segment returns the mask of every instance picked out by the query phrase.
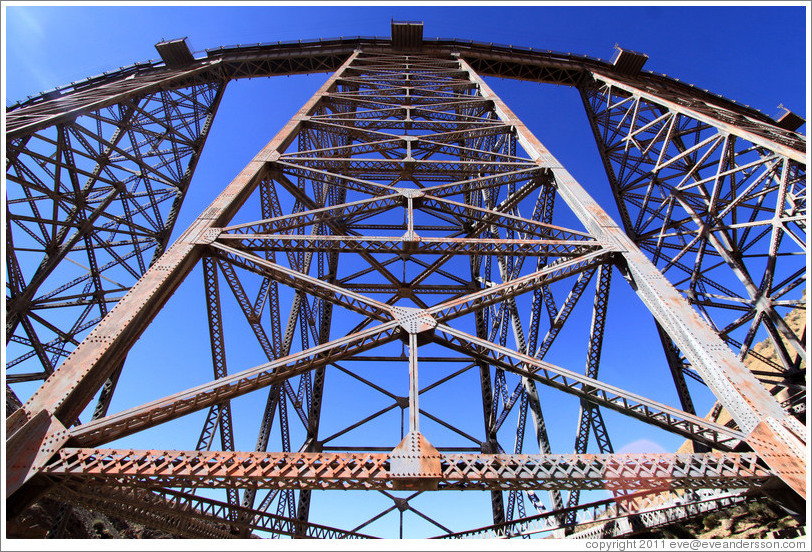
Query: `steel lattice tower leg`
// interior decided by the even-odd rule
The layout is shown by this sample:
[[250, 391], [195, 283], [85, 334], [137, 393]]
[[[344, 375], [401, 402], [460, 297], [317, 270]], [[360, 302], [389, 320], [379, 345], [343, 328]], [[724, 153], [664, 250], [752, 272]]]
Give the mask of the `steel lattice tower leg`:
[[[524, 513], [524, 492], [537, 504], [536, 492], [548, 490], [556, 524], [567, 520], [560, 491], [605, 489], [619, 494], [671, 489], [747, 487], [777, 477], [803, 496], [805, 459], [804, 428], [784, 410], [635, 243], [586, 192], [462, 58], [356, 51], [141, 278], [33, 396], [7, 420], [11, 510], [18, 511], [44, 491], [153, 523], [181, 534], [229, 537], [261, 530], [276, 536], [355, 537], [389, 511], [411, 512], [447, 534], [453, 529], [421, 511], [416, 499], [428, 492], [456, 489], [490, 491], [494, 522]], [[70, 428], [131, 347], [196, 264], [203, 264], [214, 376], [211, 382]], [[708, 385], [736, 422], [735, 430], [605, 383], [597, 378], [610, 273], [617, 266], [673, 345]], [[599, 409], [608, 409], [706, 445], [713, 453], [614, 455]], [[393, 505], [352, 528], [338, 529], [314, 523], [309, 514], [314, 491], [362, 489], [391, 499]], [[575, 449], [584, 451], [590, 427], [605, 450], [593, 456], [552, 453], [540, 395], [555, 391], [570, 395], [583, 404]], [[585, 375], [544, 360], [594, 274], [597, 280]], [[188, 450], [104, 449], [105, 444], [196, 412], [208, 412], [197, 446]], [[257, 365], [227, 372], [221, 301], [225, 281], [263, 355]], [[475, 430], [436, 410], [430, 392], [456, 385], [469, 372], [477, 374], [476, 418], [485, 422]], [[254, 421], [259, 427], [255, 452], [233, 451], [229, 404], [253, 392], [268, 393]], [[384, 395], [385, 405], [367, 415], [348, 396], [338, 405], [327, 396], [332, 377], [347, 377]], [[357, 428], [408, 407], [408, 429], [351, 441]], [[379, 384], [363, 370], [372, 363], [384, 365], [401, 379]], [[510, 428], [511, 453], [505, 452], [499, 431], [515, 406], [516, 429]], [[196, 496], [186, 489], [225, 489], [226, 501]], [[523, 450], [528, 410], [537, 436], [530, 451]], [[552, 206], [570, 212], [570, 225], [556, 224]], [[356, 417], [325, 427], [339, 410], [351, 410]], [[780, 197], [795, 185], [785, 162]], [[223, 450], [209, 450], [218, 430]], [[443, 363], [460, 367], [444, 373], [436, 367]]]

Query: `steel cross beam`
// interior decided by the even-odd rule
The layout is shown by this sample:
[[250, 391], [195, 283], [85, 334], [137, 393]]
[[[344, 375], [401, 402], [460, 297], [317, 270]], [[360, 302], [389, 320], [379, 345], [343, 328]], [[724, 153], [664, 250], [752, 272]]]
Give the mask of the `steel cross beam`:
[[[79, 480], [88, 485], [114, 481], [127, 481], [136, 485], [174, 487], [179, 485], [216, 488], [238, 485], [247, 487], [268, 488], [280, 485], [304, 489], [393, 489], [403, 474], [397, 474], [393, 462], [398, 453], [270, 453], [215, 451], [152, 451], [62, 448], [55, 460], [43, 468], [42, 474], [57, 479]], [[713, 488], [730, 485], [749, 486], [765, 481], [770, 475], [753, 453], [706, 453], [702, 454], [644, 454], [582, 455], [440, 454], [441, 489], [454, 490], [497, 489], [566, 490], [577, 489], [604, 489]]]

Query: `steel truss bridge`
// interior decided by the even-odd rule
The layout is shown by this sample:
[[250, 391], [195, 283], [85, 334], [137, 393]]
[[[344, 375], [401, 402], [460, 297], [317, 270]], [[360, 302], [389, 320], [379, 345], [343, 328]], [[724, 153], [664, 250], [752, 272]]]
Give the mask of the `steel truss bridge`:
[[[803, 510], [806, 498], [805, 325], [792, 328], [789, 318], [805, 308], [806, 140], [795, 131], [805, 122], [790, 112], [776, 121], [741, 104], [642, 69], [647, 56], [619, 48], [614, 61], [457, 40], [422, 40], [422, 24], [392, 23], [392, 38], [359, 38], [218, 48], [196, 59], [182, 40], [157, 44], [162, 61], [135, 65], [61, 88], [9, 107], [6, 118], [7, 518], [12, 520], [45, 495], [63, 503], [49, 536], [61, 536], [73, 506], [80, 505], [182, 536], [212, 538], [278, 537], [361, 538], [376, 536], [374, 522], [389, 513], [409, 512], [436, 527], [436, 536], [614, 536], [740, 503], [765, 495], [791, 509]], [[325, 83], [170, 247], [169, 238], [228, 82], [237, 78], [328, 72]], [[113, 393], [132, 347], [192, 270], [202, 270], [208, 327], [211, 367], [202, 383], [167, 396], [160, 381], [150, 381], [160, 399], [111, 413]], [[581, 96], [621, 219], [614, 221], [490, 88], [484, 75], [571, 86]], [[679, 405], [669, 405], [600, 379], [599, 369], [611, 289], [628, 285], [655, 325], [665, 355], [627, 373], [667, 373]], [[689, 445], [680, 453], [616, 453], [604, 413], [683, 437]], [[362, 490], [390, 501], [366, 521], [339, 529], [316, 501], [336, 490]], [[486, 496], [491, 526], [459, 528], [416, 502], [447, 496]], [[178, 437], [176, 451], [151, 446], [149, 430], [194, 414], [203, 425], [198, 434]], [[234, 324], [262, 355], [247, 366], [225, 349]], [[572, 449], [553, 453], [546, 423], [572, 425]], [[350, 395], [337, 396], [330, 382], [349, 381], [377, 396], [375, 409]], [[540, 396], [561, 396], [575, 405], [572, 417], [549, 411]], [[235, 450], [236, 425], [257, 432], [254, 450]], [[717, 404], [710, 416], [694, 408], [696, 388], [712, 393]], [[577, 366], [556, 364], [556, 344], [579, 352]], [[575, 324], [576, 304], [591, 312], [591, 324]], [[384, 432], [373, 425], [388, 414], [400, 421]], [[596, 489], [611, 497], [584, 502], [580, 493]], [[245, 397], [260, 398], [248, 414], [238, 406]]]

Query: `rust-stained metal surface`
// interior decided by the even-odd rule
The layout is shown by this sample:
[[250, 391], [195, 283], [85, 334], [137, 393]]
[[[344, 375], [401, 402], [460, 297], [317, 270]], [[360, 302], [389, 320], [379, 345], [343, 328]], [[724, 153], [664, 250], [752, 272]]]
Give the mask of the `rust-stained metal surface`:
[[[169, 487], [181, 485], [217, 488], [232, 484], [262, 488], [272, 488], [281, 485], [297, 488], [326, 489], [397, 489], [408, 474], [418, 479], [434, 477], [439, 488], [450, 490], [513, 489], [681, 489], [755, 485], [770, 477], [770, 471], [759, 464], [757, 455], [749, 453], [568, 455], [519, 455], [441, 454], [424, 440], [418, 447], [409, 444], [397, 447], [390, 453], [270, 453], [214, 451], [153, 451], [63, 448], [56, 459], [42, 471], [43, 475], [54, 478], [76, 479], [90, 485], [119, 481], [135, 485], [151, 483]], [[420, 466], [403, 461], [410, 454], [434, 459]], [[414, 481], [418, 489], [426, 482]]]
[[[30, 339], [31, 358], [52, 362], [38, 391], [21, 405], [8, 386], [6, 403], [18, 407], [7, 419], [7, 505], [17, 513], [43, 493], [189, 537], [277, 536], [363, 539], [374, 521], [392, 511], [415, 513], [450, 536], [455, 532], [419, 510], [417, 497], [444, 490], [485, 491], [497, 527], [528, 519], [526, 506], [540, 507], [537, 491], [549, 492], [548, 525], [571, 529], [582, 491], [609, 490], [631, 516], [647, 503], [640, 491], [760, 488], [768, 481], [805, 498], [806, 430], [743, 364], [754, 336], [732, 353], [731, 334], [707, 316], [701, 255], [711, 250], [745, 287], [755, 312], [753, 336], [762, 322], [783, 350], [787, 387], [805, 379], [795, 358], [806, 359], [802, 339], [788, 331], [779, 310], [782, 296], [806, 281], [799, 269], [782, 282], [754, 281], [728, 232], [759, 225], [757, 218], [722, 224], [704, 236], [688, 292], [669, 280], [668, 270], [694, 249], [689, 245], [664, 268], [669, 231], [707, 222], [750, 201], [769, 215], [768, 272], [783, 260], [783, 242], [805, 242], [804, 138], [741, 106], [641, 71], [645, 55], [620, 50], [615, 66], [592, 59], [449, 41], [423, 41], [393, 21], [393, 41], [353, 40], [213, 51], [202, 61], [167, 49], [167, 67], [139, 67], [11, 108], [8, 123], [17, 180], [24, 181], [26, 136], [74, 117], [160, 91], [217, 81], [216, 94], [190, 115], [207, 120], [200, 134], [203, 140], [226, 81], [248, 75], [336, 71], [167, 251], [136, 271], [136, 280], [60, 365], [47, 357], [54, 345]], [[201, 264], [214, 379], [125, 410], [108, 413], [110, 395], [129, 351], [183, 281]], [[611, 218], [488, 86], [481, 73], [579, 86], [622, 214], [620, 225]], [[675, 407], [598, 379], [612, 271], [621, 272], [658, 325], [682, 406]], [[628, 143], [648, 131], [673, 142], [647, 161], [654, 176], [681, 165], [690, 193], [677, 189], [659, 235], [644, 232], [625, 182], [603, 132], [620, 106], [632, 114]], [[605, 409], [693, 441], [693, 454], [616, 454], [602, 413]], [[311, 521], [310, 505], [319, 492], [339, 489], [377, 492], [394, 504], [352, 528]], [[580, 298], [595, 294], [582, 373], [545, 360]], [[580, 401], [574, 454], [553, 454], [547, 424], [559, 422], [538, 395], [541, 388]], [[338, 409], [329, 392], [331, 377], [348, 377], [384, 396], [385, 406], [337, 428], [330, 417], [360, 408], [360, 401], [348, 395]], [[438, 413], [428, 391], [472, 375], [479, 429], [455, 412]], [[199, 412], [204, 423], [198, 439], [175, 451], [150, 446], [146, 431]], [[227, 362], [226, 292], [234, 296], [237, 314], [261, 355], [257, 364]], [[235, 400], [260, 395], [263, 399], [249, 425], [260, 422], [254, 451], [234, 451]], [[724, 426], [694, 413], [685, 373], [707, 385], [735, 422]], [[749, 143], [761, 153], [740, 170], [764, 174], [731, 201], [736, 141]], [[32, 336], [21, 306], [37, 292], [10, 262], [13, 319]], [[400, 413], [400, 429], [348, 446], [346, 436], [390, 413]], [[716, 133], [697, 145], [678, 138], [679, 118]], [[698, 153], [705, 146], [724, 152], [712, 176], [698, 174]], [[403, 375], [402, 389], [379, 382], [363, 365]], [[91, 421], [76, 423], [100, 391], [102, 397]], [[201, 489], [225, 490], [226, 501], [195, 495]], [[87, 292], [99, 286], [99, 266], [88, 271]], [[141, 449], [116, 449], [122, 438], [145, 443]], [[587, 454], [590, 433], [598, 440], [600, 454]], [[71, 170], [60, 144], [54, 163]], [[442, 377], [436, 373], [438, 363], [460, 366]], [[65, 242], [66, 251], [83, 238], [79, 233]], [[59, 265], [56, 255], [41, 266]]]

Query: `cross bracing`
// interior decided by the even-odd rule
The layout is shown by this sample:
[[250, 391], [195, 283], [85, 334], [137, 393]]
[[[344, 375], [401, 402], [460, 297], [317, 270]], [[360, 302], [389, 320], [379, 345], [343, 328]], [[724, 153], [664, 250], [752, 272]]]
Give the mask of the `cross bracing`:
[[[495, 524], [522, 517], [547, 494], [557, 525], [564, 527], [579, 502], [578, 490], [610, 490], [618, 500], [632, 492], [687, 488], [756, 488], [778, 479], [803, 496], [804, 429], [742, 364], [754, 337], [732, 352], [730, 332], [721, 331], [709, 308], [658, 264], [663, 254], [626, 226], [618, 227], [477, 75], [482, 58], [361, 48], [345, 58], [328, 81], [169, 249], [119, 290], [128, 291], [76, 347], [53, 376], [9, 420], [11, 512], [19, 511], [43, 492], [110, 512], [128, 496], [133, 519], [150, 520], [149, 503], [175, 516], [178, 533], [188, 536], [266, 535], [312, 537], [366, 536], [376, 520], [394, 510], [420, 517], [441, 533], [452, 533], [449, 521], [426, 514], [420, 501], [437, 489], [485, 490]], [[98, 409], [92, 420], [78, 420], [99, 389], [110, 385], [138, 337], [197, 263], [202, 266], [213, 372], [212, 381], [116, 413]], [[684, 169], [691, 193], [683, 208], [700, 214], [667, 222], [685, 236], [709, 209], [752, 209], [772, 197], [779, 214], [768, 223], [750, 216], [748, 225], [772, 228], [768, 266], [784, 263], [782, 242], [803, 243], [801, 165], [788, 138], [765, 153], [763, 120], [740, 136], [728, 128], [704, 144], [661, 146], [674, 157], [654, 169], [682, 166], [710, 143], [755, 140], [759, 161], [716, 161], [727, 170], [705, 177], [698, 168]], [[599, 367], [611, 272], [622, 274], [654, 317], [679, 367], [670, 366], [681, 398], [678, 408], [600, 380]], [[614, 455], [603, 413], [609, 411], [694, 441], [693, 455]], [[311, 518], [311, 505], [332, 489], [369, 489], [395, 504], [350, 528]], [[545, 359], [581, 298], [594, 309], [581, 367], [564, 367]], [[547, 426], [555, 417], [538, 397], [556, 390], [581, 404], [573, 455], [552, 452]], [[116, 449], [117, 439], [132, 439], [195, 413], [205, 414], [203, 428], [184, 450], [153, 450], [146, 436], [143, 449]], [[262, 356], [249, 366], [230, 361], [225, 297], [231, 297]], [[696, 415], [680, 378], [687, 374], [706, 383], [733, 418], [732, 428]], [[233, 415], [242, 397], [262, 396], [251, 423], [258, 428], [254, 453], [235, 450]], [[465, 377], [477, 385], [467, 402], [481, 421], [475, 425], [435, 406], [429, 391], [463, 389]], [[378, 393], [379, 410], [336, 405], [329, 381], [338, 375]], [[798, 302], [775, 303], [776, 287], [762, 280], [758, 321], [784, 335], [790, 348], [804, 341], [782, 330], [780, 307], [798, 307]], [[714, 129], [713, 109], [693, 111], [663, 94], [662, 121], [692, 120], [682, 124]], [[601, 129], [613, 114], [600, 112], [600, 73], [579, 81], [602, 152]], [[750, 176], [759, 162], [770, 175], [757, 180], [733, 206], [720, 207], [735, 166]], [[405, 371], [408, 390], [379, 380], [366, 367], [372, 362]], [[400, 413], [400, 429], [357, 440], [358, 430]], [[725, 256], [735, 244], [713, 235], [706, 231], [701, 254]], [[640, 208], [637, 196], [623, 194], [607, 152], [607, 168], [617, 199]], [[783, 281], [784, 295], [806, 284], [798, 268]], [[640, 123], [625, 141], [636, 145], [658, 123]], [[602, 456], [585, 455], [590, 432], [595, 435]], [[784, 371], [802, 371], [797, 346]], [[742, 275], [741, 262], [732, 261], [721, 267]], [[691, 284], [709, 279], [696, 267]], [[103, 271], [89, 267], [87, 278], [99, 280]], [[747, 195], [761, 184], [768, 187], [756, 197]], [[66, 147], [55, 139], [57, 161]], [[115, 99], [132, 102], [132, 89]], [[442, 362], [454, 368], [433, 374]], [[216, 488], [222, 499], [207, 498]], [[59, 172], [71, 164], [56, 161]], [[640, 155], [649, 160], [653, 145]]]

